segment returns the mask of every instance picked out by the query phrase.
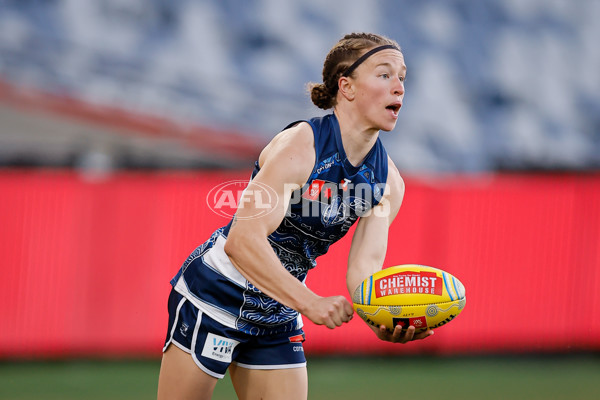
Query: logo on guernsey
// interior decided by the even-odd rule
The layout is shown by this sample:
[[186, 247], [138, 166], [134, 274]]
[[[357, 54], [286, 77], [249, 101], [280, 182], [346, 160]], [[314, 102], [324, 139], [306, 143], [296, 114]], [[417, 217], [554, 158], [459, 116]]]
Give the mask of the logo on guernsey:
[[319, 198], [322, 189], [324, 184], [325, 184], [325, 181], [321, 180], [313, 180], [307, 190], [303, 193], [302, 197], [306, 199], [313, 200], [315, 200]]
[[438, 277], [435, 272], [417, 271], [408, 271], [387, 276], [376, 280], [375, 283], [375, 294], [377, 298], [387, 296], [401, 294], [427, 294], [442, 295], [442, 282], [441, 277]]
[[208, 333], [201, 355], [208, 358], [219, 361], [228, 363], [232, 361], [232, 357], [233, 349], [240, 343], [234, 340], [210, 333]]

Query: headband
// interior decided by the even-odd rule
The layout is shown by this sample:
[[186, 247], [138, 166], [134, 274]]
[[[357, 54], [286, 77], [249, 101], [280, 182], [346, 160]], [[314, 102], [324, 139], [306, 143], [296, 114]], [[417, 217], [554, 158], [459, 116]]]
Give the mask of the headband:
[[343, 77], [347, 77], [361, 64], [369, 57], [375, 53], [387, 49], [394, 49], [400, 51], [398, 47], [389, 44], [387, 45], [383, 45], [372, 49], [364, 54], [360, 57], [351, 65], [346, 70], [342, 75]]

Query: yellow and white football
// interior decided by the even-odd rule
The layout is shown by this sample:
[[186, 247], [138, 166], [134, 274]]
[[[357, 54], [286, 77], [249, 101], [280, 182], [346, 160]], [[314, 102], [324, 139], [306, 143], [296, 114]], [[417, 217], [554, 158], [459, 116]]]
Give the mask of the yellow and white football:
[[385, 325], [391, 332], [399, 323], [404, 329], [414, 325], [417, 332], [438, 328], [453, 320], [463, 309], [466, 303], [465, 289], [462, 283], [454, 276], [440, 269], [426, 266], [410, 264], [390, 267], [377, 272], [367, 278], [357, 287], [352, 297], [354, 309], [361, 318], [370, 325], [376, 326]]

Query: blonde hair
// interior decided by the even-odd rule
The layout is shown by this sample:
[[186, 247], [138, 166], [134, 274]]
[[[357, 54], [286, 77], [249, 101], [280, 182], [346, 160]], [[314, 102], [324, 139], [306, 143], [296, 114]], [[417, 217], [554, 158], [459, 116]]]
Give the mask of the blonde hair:
[[338, 83], [339, 79], [344, 73], [355, 61], [372, 48], [383, 45], [391, 45], [400, 50], [400, 46], [393, 40], [380, 35], [369, 33], [352, 33], [346, 35], [335, 44], [325, 58], [322, 74], [323, 83], [309, 83], [308, 88], [313, 104], [322, 109], [326, 110], [335, 106], [337, 102], [336, 98], [338, 90]]

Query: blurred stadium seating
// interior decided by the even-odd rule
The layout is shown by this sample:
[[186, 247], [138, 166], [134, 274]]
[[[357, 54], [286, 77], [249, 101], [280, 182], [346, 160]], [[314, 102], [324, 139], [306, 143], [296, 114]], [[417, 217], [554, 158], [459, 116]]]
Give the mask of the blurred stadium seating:
[[318, 114], [305, 92], [305, 83], [318, 80], [325, 53], [346, 31], [374, 31], [395, 38], [404, 49], [409, 71], [404, 109], [395, 132], [383, 135], [392, 158], [405, 171], [585, 170], [600, 168], [600, 31], [600, 0], [493, 0], [482, 2], [465, 0], [397, 1], [304, 0], [300, 1], [170, 0], [3, 0], [0, 9], [0, 166], [37, 165], [116, 167], [238, 167], [255, 157], [259, 147], [290, 121]]

